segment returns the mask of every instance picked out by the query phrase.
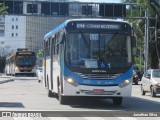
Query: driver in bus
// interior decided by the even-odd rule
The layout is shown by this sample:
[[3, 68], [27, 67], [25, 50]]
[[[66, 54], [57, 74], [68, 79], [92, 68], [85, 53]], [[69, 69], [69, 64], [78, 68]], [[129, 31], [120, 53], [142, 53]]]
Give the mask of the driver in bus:
[[109, 47], [109, 49], [107, 53], [107, 57], [115, 56], [116, 55], [120, 55], [116, 50], [115, 46], [112, 44], [110, 44]]
[[121, 56], [119, 52], [117, 52], [117, 50], [113, 44], [111, 44], [110, 43], [109, 48], [106, 54], [106, 58], [108, 62], [110, 65], [110, 67], [115, 67], [120, 66]]

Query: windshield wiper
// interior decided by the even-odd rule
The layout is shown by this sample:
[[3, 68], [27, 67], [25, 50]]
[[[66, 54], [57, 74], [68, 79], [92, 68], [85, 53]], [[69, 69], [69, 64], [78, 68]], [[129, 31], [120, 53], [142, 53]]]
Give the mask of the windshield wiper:
[[85, 33], [81, 33], [82, 38], [87, 48], [89, 48], [89, 43], [88, 43], [86, 38], [84, 34]]

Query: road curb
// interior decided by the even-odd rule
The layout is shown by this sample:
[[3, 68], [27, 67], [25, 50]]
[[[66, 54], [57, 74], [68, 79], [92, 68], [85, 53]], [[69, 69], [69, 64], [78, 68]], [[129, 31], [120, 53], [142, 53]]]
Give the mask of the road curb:
[[1, 84], [9, 82], [14, 81], [14, 79], [7, 79], [9, 80], [4, 80], [0, 81], [0, 85]]

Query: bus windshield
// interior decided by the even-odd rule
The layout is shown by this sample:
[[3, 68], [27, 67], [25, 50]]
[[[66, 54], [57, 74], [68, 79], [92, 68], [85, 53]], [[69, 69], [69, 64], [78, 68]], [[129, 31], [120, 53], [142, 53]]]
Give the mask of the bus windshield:
[[130, 67], [132, 62], [131, 47], [131, 36], [127, 34], [114, 34], [102, 33], [104, 34], [96, 33], [70, 33], [72, 34], [68, 34], [66, 38], [66, 49], [65, 60], [67, 65], [71, 67], [86, 68], [128, 68]]
[[34, 66], [35, 64], [35, 56], [27, 55], [23, 56], [17, 56], [16, 59], [16, 65], [23, 67], [24, 66]]

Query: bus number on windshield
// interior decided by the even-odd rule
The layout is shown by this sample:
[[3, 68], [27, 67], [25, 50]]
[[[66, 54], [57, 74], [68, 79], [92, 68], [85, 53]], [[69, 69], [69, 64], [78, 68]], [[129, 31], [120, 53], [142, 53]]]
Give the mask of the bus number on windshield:
[[90, 34], [90, 40], [98, 40], [99, 36], [98, 38], [98, 34]]

